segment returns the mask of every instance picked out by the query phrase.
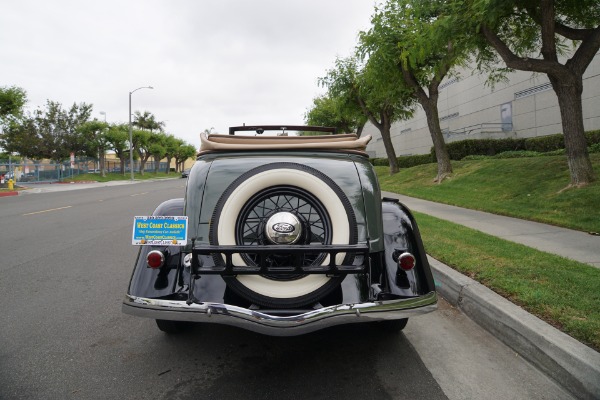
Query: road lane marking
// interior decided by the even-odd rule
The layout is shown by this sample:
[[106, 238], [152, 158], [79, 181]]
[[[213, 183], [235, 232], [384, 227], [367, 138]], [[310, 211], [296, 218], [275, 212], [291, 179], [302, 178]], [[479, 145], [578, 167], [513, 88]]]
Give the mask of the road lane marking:
[[73, 206], [65, 206], [67, 207], [63, 207], [51, 209], [34, 212], [23, 214], [23, 216], [25, 216], [37, 214], [49, 212], [54, 211], [71, 208]]
[[149, 192], [142, 192], [144, 193], [133, 194], [129, 196], [132, 197], [136, 197], [134, 196], [144, 195], [148, 193]]

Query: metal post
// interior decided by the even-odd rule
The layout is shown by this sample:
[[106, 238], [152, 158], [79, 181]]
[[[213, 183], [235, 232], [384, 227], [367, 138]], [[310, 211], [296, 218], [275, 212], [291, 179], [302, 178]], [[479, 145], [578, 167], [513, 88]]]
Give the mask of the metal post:
[[132, 94], [136, 91], [144, 88], [153, 89], [152, 85], [147, 87], [141, 87], [129, 92], [129, 131], [130, 153], [130, 161], [131, 181], [135, 180], [134, 179], [133, 160], [133, 153], [132, 132], [132, 127], [131, 114], [132, 116], [131, 107], [131, 98]]

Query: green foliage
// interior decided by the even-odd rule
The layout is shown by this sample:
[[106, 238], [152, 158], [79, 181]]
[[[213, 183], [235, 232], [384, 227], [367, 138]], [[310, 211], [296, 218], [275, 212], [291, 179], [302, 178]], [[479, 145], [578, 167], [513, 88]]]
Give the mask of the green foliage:
[[[424, 154], [420, 155], [401, 156], [397, 158], [397, 163], [400, 168], [410, 168], [416, 166], [435, 162], [436, 160], [432, 158], [431, 154]], [[389, 166], [389, 160], [386, 158], [374, 158], [370, 160], [372, 165], [377, 166]]]
[[[454, 142], [447, 144], [448, 151], [452, 160], [462, 160], [467, 158], [473, 160], [473, 156], [495, 156], [503, 152], [503, 157], [508, 157], [512, 154], [515, 156], [524, 156], [524, 154], [543, 153], [546, 155], [554, 155], [565, 154], [564, 136], [561, 134], [557, 134], [540, 137], [526, 138], [514, 139], [516, 138], [494, 139], [470, 139]], [[589, 147], [600, 142], [600, 131], [590, 131], [586, 133], [586, 137]], [[432, 146], [430, 154], [434, 154], [435, 150]]]
[[[600, 232], [600, 209], [597, 202], [600, 197], [600, 182], [594, 182], [584, 187], [564, 190], [569, 182], [568, 162], [565, 156], [546, 156], [539, 157], [453, 161], [454, 172], [453, 177], [438, 185], [432, 181], [431, 175], [435, 168], [435, 164], [427, 164], [400, 170], [399, 174], [389, 176], [385, 167], [374, 167], [378, 174], [382, 189], [406, 195], [438, 202], [562, 226], [587, 232]], [[590, 155], [595, 171], [600, 172], [600, 153]]]
[[165, 125], [165, 123], [161, 121], [157, 121], [155, 116], [151, 113], [149, 111], [145, 111], [142, 113], [138, 111], [134, 111], [134, 120], [132, 124], [140, 129], [145, 130], [152, 132], [157, 131], [163, 132]]
[[[313, 98], [313, 105], [309, 108], [305, 114], [305, 121], [307, 125], [318, 126], [334, 127], [338, 129], [338, 133], [353, 133], [362, 131], [362, 127], [366, 124], [367, 118], [361, 110], [350, 102], [346, 101], [344, 97], [333, 97], [329, 94]], [[308, 135], [313, 132], [307, 132]]]
[[518, 151], [508, 151], [499, 153], [492, 157], [492, 158], [497, 159], [514, 158], [537, 157], [541, 156], [543, 154], [535, 151], [520, 150]]
[[82, 155], [86, 153], [86, 140], [79, 132], [80, 127], [89, 120], [92, 110], [92, 105], [82, 103], [73, 105], [68, 109], [63, 109], [60, 103], [48, 100], [44, 109], [39, 108], [30, 115], [23, 117], [21, 121], [11, 124], [2, 136], [2, 144], [5, 149], [12, 152], [17, 152], [23, 156], [35, 159], [47, 158], [59, 162], [68, 158], [72, 151], [77, 155]]
[[595, 143], [588, 147], [588, 151], [591, 153], [600, 153], [600, 143]]
[[600, 270], [591, 266], [491, 236], [469, 228], [419, 213], [415, 213], [427, 252], [440, 261], [469, 276], [502, 295], [582, 342], [600, 350]]
[[10, 118], [17, 118], [21, 116], [24, 106], [27, 102], [27, 96], [26, 91], [21, 88], [14, 86], [10, 87], [0, 87], [0, 125], [7, 123]]

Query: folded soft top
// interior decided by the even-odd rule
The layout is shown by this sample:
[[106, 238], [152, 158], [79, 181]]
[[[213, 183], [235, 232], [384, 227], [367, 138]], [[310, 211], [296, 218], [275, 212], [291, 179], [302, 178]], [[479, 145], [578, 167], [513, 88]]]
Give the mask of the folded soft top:
[[370, 135], [359, 138], [354, 134], [329, 135], [319, 136], [257, 136], [225, 135], [200, 133], [201, 142], [200, 151], [202, 153], [209, 151], [228, 151], [277, 150], [300, 150], [304, 149], [325, 150], [332, 150], [356, 152], [364, 152], [368, 143], [371, 139]]

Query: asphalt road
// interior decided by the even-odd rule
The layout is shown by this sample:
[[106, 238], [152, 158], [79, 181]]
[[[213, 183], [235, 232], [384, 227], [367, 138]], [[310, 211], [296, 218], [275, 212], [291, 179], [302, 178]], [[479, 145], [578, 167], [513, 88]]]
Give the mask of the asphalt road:
[[131, 245], [133, 215], [149, 215], [162, 200], [183, 196], [185, 180], [169, 180], [128, 185], [0, 198], [0, 399], [338, 399], [570, 399], [569, 395], [513, 352], [444, 301], [437, 312], [412, 319], [402, 334], [391, 334], [366, 326], [338, 327], [299, 337], [273, 338], [226, 326], [204, 325], [178, 336], [168, 336], [158, 330], [153, 321], [121, 314], [121, 304], [138, 250]]

